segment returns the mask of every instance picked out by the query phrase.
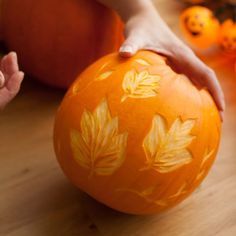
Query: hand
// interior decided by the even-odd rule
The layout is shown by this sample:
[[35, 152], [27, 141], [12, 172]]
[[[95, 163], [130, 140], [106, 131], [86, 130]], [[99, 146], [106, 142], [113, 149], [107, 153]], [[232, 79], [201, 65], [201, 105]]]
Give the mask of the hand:
[[135, 54], [138, 50], [145, 49], [154, 51], [167, 57], [168, 63], [176, 72], [186, 74], [190, 80], [197, 84], [207, 88], [213, 97], [220, 113], [222, 121], [223, 119], [223, 112], [225, 108], [224, 94], [213, 70], [206, 65], [194, 54], [192, 50], [188, 47], [179, 39], [174, 34], [168, 27], [158, 14], [155, 9], [148, 8], [148, 10], [145, 10], [131, 16], [127, 19], [125, 27], [125, 35], [126, 39], [120, 49], [121, 56], [126, 57], [130, 57]]
[[20, 71], [19, 70], [18, 66], [16, 53], [12, 52], [2, 58], [0, 68], [0, 110], [1, 110], [15, 97], [18, 92], [20, 88], [20, 86], [24, 76], [24, 73]]

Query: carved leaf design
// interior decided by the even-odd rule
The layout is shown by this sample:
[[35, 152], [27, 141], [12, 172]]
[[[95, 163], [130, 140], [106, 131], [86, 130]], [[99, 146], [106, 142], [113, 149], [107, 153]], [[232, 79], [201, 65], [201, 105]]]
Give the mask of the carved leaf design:
[[204, 153], [204, 155], [203, 160], [200, 167], [202, 168], [208, 160], [209, 158], [210, 160], [210, 158], [214, 152], [214, 149], [211, 150], [211, 151], [207, 148]]
[[203, 177], [206, 171], [205, 166], [205, 164], [210, 158], [214, 152], [214, 150], [213, 148], [210, 152], [208, 148], [207, 148], [204, 153], [204, 156], [202, 162], [200, 166], [200, 170], [195, 180], [196, 181], [197, 181]]
[[192, 129], [195, 124], [195, 121], [190, 119], [183, 122], [178, 118], [175, 120], [169, 130], [167, 130], [166, 122], [162, 116], [157, 115], [153, 118], [151, 130], [145, 138], [143, 143], [143, 147], [146, 155], [146, 167], [140, 170], [150, 169], [152, 168], [157, 171], [161, 173], [165, 173], [170, 172], [179, 168], [191, 162], [193, 157], [189, 150], [187, 148], [195, 137], [192, 135], [190, 133]]
[[142, 192], [132, 189], [126, 188], [122, 189], [118, 189], [115, 191], [122, 192], [120, 191], [125, 192], [129, 192], [138, 196], [142, 198], [146, 201], [152, 204], [154, 204], [160, 207], [164, 207], [168, 205], [168, 202], [164, 200], [153, 200], [150, 195], [152, 195], [154, 190], [155, 190], [155, 186], [153, 186], [147, 189], [142, 191]]
[[127, 97], [134, 98], [147, 98], [156, 96], [158, 92], [159, 86], [159, 82], [161, 78], [159, 75], [150, 75], [148, 71], [136, 72], [135, 70], [131, 70], [126, 73], [122, 84], [123, 89], [125, 93], [122, 98], [121, 101], [123, 102]]
[[143, 59], [139, 58], [140, 59], [137, 59], [134, 61], [144, 66], [149, 66], [152, 64], [147, 61]]
[[94, 79], [99, 81], [107, 79], [114, 71], [112, 70], [108, 70], [110, 71], [106, 71], [98, 75], [98, 76]]
[[98, 175], [110, 175], [114, 173], [122, 164], [125, 158], [125, 152], [127, 141], [128, 133], [118, 134], [118, 117], [112, 118], [110, 113], [106, 99], [104, 99], [96, 108], [92, 114], [90, 111], [85, 110], [82, 115], [81, 122], [81, 132], [76, 130], [72, 130], [70, 134], [71, 142], [71, 146], [74, 157], [79, 164], [84, 168], [90, 170], [90, 177], [95, 173]]
[[158, 191], [158, 189], [156, 185], [149, 187], [148, 188], [141, 191], [136, 190], [127, 188], [119, 189], [116, 191], [120, 191], [129, 192], [139, 196], [140, 197], [144, 199], [148, 202], [156, 205], [160, 207], [163, 207], [168, 206], [169, 203], [173, 201], [180, 196], [188, 192], [187, 189], [187, 184], [185, 181], [179, 188], [176, 193], [166, 198], [163, 198], [155, 199], [155, 195], [153, 195], [155, 191]]
[[187, 184], [185, 181], [180, 187], [175, 194], [171, 195], [168, 199], [174, 199], [180, 196], [181, 195], [185, 194], [187, 191]]
[[156, 185], [152, 186], [142, 191], [140, 194], [141, 195], [144, 197], [144, 196], [148, 196], [152, 194], [153, 194], [154, 190], [155, 192], [156, 186], [154, 186]]

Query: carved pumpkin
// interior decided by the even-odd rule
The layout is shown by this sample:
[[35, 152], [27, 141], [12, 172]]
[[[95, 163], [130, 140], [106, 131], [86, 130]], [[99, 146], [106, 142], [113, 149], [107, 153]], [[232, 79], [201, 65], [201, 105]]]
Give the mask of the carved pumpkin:
[[69, 86], [77, 75], [91, 63], [102, 56], [117, 50], [122, 41], [122, 25], [118, 17], [114, 12], [93, 0], [42, 0], [38, 1], [32, 0], [1, 0], [1, 30], [3, 37], [8, 49], [16, 51], [18, 55], [20, 65], [25, 72], [42, 81], [50, 85], [64, 88]]
[[212, 11], [211, 11], [207, 8], [199, 6], [195, 6], [188, 8], [182, 13], [180, 18], [181, 22], [181, 28], [184, 35], [186, 39], [191, 45], [196, 47], [198, 48], [205, 49], [217, 43], [218, 39], [219, 28], [220, 26], [219, 22], [213, 15]]
[[222, 49], [226, 52], [229, 53], [236, 54], [236, 22], [234, 22], [230, 19], [222, 23], [220, 32], [219, 41]]
[[166, 63], [163, 57], [148, 51], [140, 51], [133, 57], [129, 59], [122, 59], [116, 54], [111, 54], [97, 61], [84, 71], [73, 84], [67, 93], [58, 111], [55, 122], [54, 135], [54, 141], [55, 151], [59, 162], [64, 172], [75, 185], [99, 201], [119, 211], [136, 214], [146, 214], [155, 213], [170, 208], [183, 200], [200, 184], [207, 174], [214, 160], [218, 147], [220, 136], [221, 124], [217, 109], [209, 93], [203, 89], [199, 90], [185, 77], [174, 72]]

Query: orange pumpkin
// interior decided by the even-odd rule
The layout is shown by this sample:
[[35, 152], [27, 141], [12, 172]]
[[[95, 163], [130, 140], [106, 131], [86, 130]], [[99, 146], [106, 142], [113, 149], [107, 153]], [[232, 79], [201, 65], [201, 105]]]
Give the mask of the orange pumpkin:
[[19, 60], [22, 70], [47, 84], [59, 87], [65, 88], [69, 86], [77, 75], [91, 63], [102, 56], [117, 50], [121, 43], [123, 38], [122, 33], [122, 24], [117, 16], [114, 12], [93, 0], [42, 0], [38, 1], [32, 0], [1, 0], [1, 28], [2, 36], [9, 50], [13, 50], [17, 52]]
[[220, 32], [219, 37], [219, 42], [221, 47], [225, 52], [229, 53], [236, 54], [236, 22], [233, 22], [233, 20], [229, 19], [222, 23]]
[[188, 8], [184, 11], [183, 12], [180, 17], [181, 28], [184, 35], [186, 39], [191, 45], [196, 47], [198, 48], [205, 49], [216, 44], [218, 39], [219, 28], [220, 26], [219, 22], [213, 15], [212, 11], [205, 7], [199, 6], [194, 6], [189, 8]]
[[99, 201], [119, 211], [135, 214], [151, 214], [170, 208], [183, 200], [200, 184], [207, 174], [216, 156], [220, 137], [221, 123], [217, 109], [209, 93], [203, 89], [199, 90], [185, 77], [174, 72], [166, 63], [163, 57], [149, 51], [140, 51], [134, 57], [127, 59], [121, 58], [116, 54], [111, 54], [100, 59], [84, 71], [73, 84], [67, 93], [57, 113], [54, 130], [54, 145], [57, 158], [64, 172], [75, 185]]

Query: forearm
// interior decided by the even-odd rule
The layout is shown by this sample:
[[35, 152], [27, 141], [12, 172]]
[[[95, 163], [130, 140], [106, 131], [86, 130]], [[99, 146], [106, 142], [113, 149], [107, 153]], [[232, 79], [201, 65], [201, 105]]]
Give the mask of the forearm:
[[149, 15], [156, 11], [155, 10], [155, 9], [151, 1], [152, 0], [96, 0], [99, 2], [105, 5], [110, 8], [114, 9], [120, 16], [124, 22], [126, 22], [132, 17], [135, 15], [142, 13], [143, 14], [147, 14]]

